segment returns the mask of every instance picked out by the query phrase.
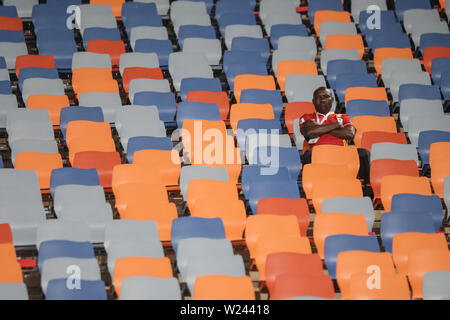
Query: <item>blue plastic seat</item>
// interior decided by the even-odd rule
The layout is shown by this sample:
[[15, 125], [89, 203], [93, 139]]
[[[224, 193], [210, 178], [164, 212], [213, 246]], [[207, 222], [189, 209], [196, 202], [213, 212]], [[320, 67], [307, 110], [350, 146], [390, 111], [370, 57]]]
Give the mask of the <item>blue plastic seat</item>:
[[446, 72], [450, 72], [450, 58], [435, 58], [437, 59], [433, 59], [432, 64], [432, 74], [431, 72], [433, 82], [436, 86], [440, 86], [440, 82], [441, 80], [442, 74]]
[[254, 0], [220, 0], [216, 2], [215, 17], [218, 21], [222, 16], [222, 15], [231, 13], [233, 14], [248, 13], [252, 13], [255, 7]]
[[328, 61], [327, 68], [327, 79], [330, 87], [334, 89], [336, 83], [336, 79], [339, 74], [349, 73], [350, 72], [356, 74], [367, 74], [367, 68], [365, 62], [362, 60], [354, 60], [339, 59], [335, 60]]
[[378, 35], [385, 35], [389, 36], [389, 34], [392, 34], [399, 35], [403, 33], [403, 30], [401, 24], [396, 22], [394, 23], [389, 23], [380, 25], [380, 29], [367, 29], [364, 35], [366, 41], [369, 48], [371, 49], [374, 38]]
[[403, 193], [405, 194], [397, 194], [393, 196], [391, 204], [391, 210], [395, 212], [415, 213], [419, 215], [426, 214], [431, 214], [435, 231], [440, 231], [441, 226], [444, 215], [443, 214], [443, 208], [441, 200], [439, 196], [435, 195], [430, 195], [430, 196], [415, 194]]
[[442, 95], [445, 101], [450, 101], [450, 71], [446, 72], [444, 72], [441, 76], [440, 88], [442, 93]]
[[154, 17], [158, 16], [157, 8], [156, 4], [152, 2], [148, 3], [140, 2], [125, 2], [122, 6], [122, 20], [125, 24], [129, 19], [131, 20], [135, 18], [137, 16], [145, 15], [149, 17]]
[[271, 32], [270, 39], [273, 49], [277, 51], [278, 47], [279, 38], [285, 36], [293, 36], [308, 37], [309, 35], [306, 26], [303, 24], [299, 25], [283, 24], [276, 24], [278, 25], [273, 25], [271, 28]]
[[242, 185], [242, 189], [246, 198], [248, 198], [250, 190], [254, 185], [271, 183], [273, 181], [286, 181], [290, 180], [289, 172], [287, 168], [281, 166], [278, 171], [273, 175], [267, 175], [263, 170], [267, 169], [267, 166], [255, 165], [250, 165], [248, 166], [244, 166], [242, 170], [242, 175], [241, 179]]
[[107, 294], [105, 288], [105, 283], [100, 280], [93, 281], [85, 280], [80, 280], [80, 289], [75, 290], [67, 288], [67, 279], [55, 279], [49, 281], [47, 289], [46, 300], [107, 300]]
[[9, 80], [3, 80], [5, 81], [0, 81], [0, 94], [11, 94], [12, 92], [12, 90], [11, 85]]
[[66, 135], [67, 125], [70, 121], [83, 120], [98, 122], [104, 122], [103, 112], [101, 107], [88, 107], [76, 106], [72, 106], [61, 109], [60, 118], [60, 127], [64, 137], [64, 139]]
[[40, 45], [50, 42], [70, 42], [70, 41], [74, 42], [74, 39], [73, 32], [67, 29], [66, 27], [62, 28], [46, 27], [47, 28], [42, 28], [36, 35], [36, 43], [39, 50]]
[[189, 1], [196, 2], [203, 2], [205, 3], [208, 14], [211, 14], [212, 9], [214, 5], [214, 0], [191, 0]]
[[429, 0], [396, 0], [395, 3], [395, 8], [396, 14], [399, 20], [403, 22], [404, 13], [406, 10], [413, 9], [432, 9], [431, 5]]
[[430, 147], [432, 143], [439, 142], [450, 142], [450, 127], [449, 131], [429, 130], [425, 131], [421, 131], [419, 134], [418, 146], [418, 150], [420, 157], [422, 161], [422, 165], [429, 165], [429, 157]]
[[181, 82], [180, 93], [182, 100], [186, 100], [187, 96], [190, 91], [199, 91], [199, 90], [203, 91], [222, 92], [222, 86], [219, 78], [184, 78]]
[[[38, 36], [41, 30], [50, 28], [57, 29], [67, 29], [67, 23], [69, 16], [65, 14], [64, 6], [60, 8], [64, 10], [55, 10], [58, 12], [52, 12], [52, 11], [34, 16], [33, 15], [33, 23], [35, 34]], [[53, 7], [57, 9], [61, 7]], [[33, 14], [34, 15], [34, 11]]]
[[0, 17], [6, 17], [17, 18], [18, 16], [18, 12], [16, 6], [2, 6], [4, 5], [0, 6]]
[[314, 20], [315, 12], [322, 10], [343, 11], [343, 3], [339, 0], [310, 0], [308, 4], [308, 16], [310, 20], [312, 25], [314, 24]]
[[179, 27], [178, 37], [178, 41], [181, 49], [183, 50], [183, 47], [184, 39], [191, 38], [217, 39], [216, 38], [216, 32], [213, 26], [208, 26], [188, 25], [183, 25]]
[[246, 145], [246, 140], [247, 136], [256, 133], [265, 133], [270, 134], [272, 133], [277, 134], [281, 134], [282, 130], [280, 121], [276, 119], [243, 119], [238, 122], [236, 135], [237, 139], [237, 143], [240, 150], [245, 150]]
[[369, 87], [374, 88], [378, 87], [376, 79], [373, 74], [360, 74], [347, 73], [343, 74], [339, 74], [336, 79], [336, 92], [339, 102], [343, 103], [345, 100], [345, 93], [346, 89], [354, 87]]
[[18, 43], [25, 42], [25, 37], [23, 31], [16, 31], [4, 30], [0, 30], [0, 42], [9, 42]]
[[427, 47], [437, 46], [446, 47], [450, 47], [450, 34], [434, 33], [426, 33], [421, 35], [420, 42], [420, 49], [422, 56], [424, 53], [424, 49]]
[[124, 21], [124, 26], [125, 26], [128, 37], [129, 39], [131, 35], [131, 30], [135, 27], [162, 27], [163, 25], [161, 17], [157, 15], [155, 16], [149, 16], [140, 14], [140, 15], [135, 16], [131, 19], [128, 19], [126, 23]]
[[[383, 10], [381, 11], [380, 12], [380, 26], [397, 23], [394, 13], [394, 11], [390, 10]], [[363, 35], [368, 30], [367, 25], [367, 20], [374, 14], [371, 12], [369, 13], [365, 10], [360, 12], [359, 19], [359, 25], [358, 25]]]
[[265, 165], [264, 161], [276, 157], [278, 158], [278, 165], [281, 167], [287, 167], [291, 180], [297, 181], [302, 166], [299, 152], [297, 148], [291, 147], [293, 148], [263, 146], [265, 147], [257, 147], [254, 152], [256, 163], [254, 164]]
[[54, 58], [56, 67], [58, 71], [62, 71], [71, 70], [72, 66], [72, 58], [74, 53], [78, 51], [77, 46], [74, 39], [72, 31], [66, 28], [62, 29], [47, 28], [41, 30], [37, 39], [37, 46], [40, 55], [52, 55]]
[[248, 89], [241, 91], [240, 103], [244, 103], [267, 104], [271, 104], [274, 112], [275, 118], [279, 119], [281, 115], [283, 108], [283, 102], [281, 92], [277, 90]]
[[215, 103], [211, 103], [193, 102], [195, 101], [187, 102], [186, 101], [179, 103], [176, 116], [176, 120], [178, 128], [182, 128], [183, 121], [185, 120], [196, 119], [203, 120], [220, 121], [220, 113], [219, 106]]
[[372, 100], [356, 99], [358, 100], [354, 100], [348, 101], [346, 108], [346, 112], [352, 120], [355, 116], [371, 116], [386, 117], [390, 117], [390, 110], [387, 101], [381, 100], [380, 101]]
[[133, 137], [128, 140], [127, 151], [126, 149], [127, 155], [127, 159], [129, 163], [133, 163], [133, 156], [135, 152], [142, 150], [163, 150], [167, 151], [173, 149], [173, 145], [171, 139], [167, 137], [159, 137], [141, 136]]
[[20, 69], [19, 78], [19, 87], [21, 91], [23, 83], [26, 79], [33, 78], [59, 79], [58, 71], [55, 69], [47, 68], [29, 67], [25, 67], [27, 68], [22, 68]]
[[135, 48], [135, 52], [148, 53], [156, 53], [158, 56], [160, 66], [168, 66], [169, 55], [173, 52], [172, 42], [169, 40], [144, 39], [143, 39], [136, 40]]
[[223, 38], [225, 35], [225, 30], [227, 26], [239, 24], [240, 25], [256, 25], [256, 19], [254, 14], [250, 12], [246, 13], [238, 13], [234, 12], [232, 13], [228, 13], [222, 14], [218, 20], [221, 35], [222, 35]]
[[88, 259], [95, 258], [95, 255], [93, 245], [89, 242], [78, 242], [63, 240], [52, 240], [50, 241], [42, 241], [38, 249], [38, 267], [41, 273], [42, 271], [42, 267], [45, 261], [49, 259], [56, 258], [70, 257], [73, 258]]
[[261, 56], [259, 52], [255, 51], [245, 51], [229, 50], [225, 51], [223, 59], [223, 67], [225, 72], [227, 72], [229, 68], [235, 65], [244, 65], [257, 63], [264, 64], [264, 60]]
[[371, 45], [369, 46], [373, 51], [379, 48], [411, 48], [410, 40], [407, 34], [401, 33], [395, 33], [385, 32], [381, 34], [374, 34], [372, 38]]
[[89, 41], [94, 40], [104, 40], [119, 41], [121, 40], [120, 31], [116, 28], [99, 28], [95, 27], [97, 28], [88, 28], [84, 30], [83, 39], [84, 48], [87, 49], [87, 48]]
[[415, 99], [436, 100], [441, 100], [441, 95], [438, 86], [434, 85], [410, 84], [404, 84], [399, 87], [399, 103], [401, 104], [402, 101], [408, 99]]
[[[253, 213], [256, 214], [257, 210], [258, 203], [260, 199], [269, 198], [283, 198], [296, 199], [300, 198], [300, 194], [298, 185], [296, 180], [290, 180], [280, 181], [275, 179], [271, 179], [269, 183], [265, 184], [251, 184], [247, 199], [250, 207]], [[274, 170], [279, 170], [286, 167], [275, 167]]]
[[227, 81], [231, 90], [234, 90], [234, 80], [236, 76], [243, 74], [264, 75], [268, 75], [267, 67], [266, 64], [258, 62], [254, 62], [256, 63], [251, 63], [235, 64], [231, 65], [225, 73], [226, 75]]
[[74, 185], [95, 186], [100, 185], [99, 175], [96, 169], [86, 169], [65, 167], [52, 170], [50, 180], [50, 191], [53, 198], [54, 194], [57, 187], [63, 185]]
[[268, 40], [264, 38], [239, 37], [233, 38], [231, 50], [244, 51], [255, 51], [259, 52], [265, 64], [268, 60], [270, 55], [270, 48]]
[[6, 57], [0, 56], [0, 69], [6, 69], [7, 67], [7, 66], [5, 58]]
[[431, 214], [417, 214], [404, 212], [392, 211], [385, 213], [381, 216], [381, 239], [386, 251], [392, 253], [392, 244], [393, 238], [396, 234], [410, 232], [433, 233], [435, 232], [434, 229], [433, 219]]
[[174, 121], [175, 116], [177, 108], [175, 99], [175, 95], [171, 92], [163, 92], [165, 93], [157, 92], [139, 92], [135, 94], [134, 101], [134, 105], [142, 105], [147, 106], [156, 105], [158, 109], [159, 115], [160, 120], [167, 122]]
[[338, 234], [329, 236], [325, 239], [324, 254], [324, 260], [331, 278], [336, 279], [336, 269], [337, 261], [339, 253], [347, 251], [357, 251], [380, 252], [378, 241], [376, 236], [360, 236], [345, 234]]
[[181, 240], [189, 238], [198, 238], [221, 239], [226, 239], [225, 231], [223, 222], [221, 218], [212, 218], [186, 217], [182, 217], [173, 220], [172, 224], [171, 233], [171, 240], [173, 249], [177, 254], [178, 245]]

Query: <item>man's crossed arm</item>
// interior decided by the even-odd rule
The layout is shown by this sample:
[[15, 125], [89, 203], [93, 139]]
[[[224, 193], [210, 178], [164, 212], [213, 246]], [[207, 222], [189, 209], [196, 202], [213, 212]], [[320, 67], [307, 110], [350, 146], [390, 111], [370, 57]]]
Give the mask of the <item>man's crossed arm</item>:
[[329, 134], [338, 138], [348, 140], [348, 141], [352, 140], [355, 134], [355, 128], [351, 125], [344, 126], [338, 122], [329, 124], [321, 125], [315, 123], [314, 121], [308, 120], [301, 125], [301, 131], [302, 135], [308, 139], [312, 139], [317, 138], [325, 134]]

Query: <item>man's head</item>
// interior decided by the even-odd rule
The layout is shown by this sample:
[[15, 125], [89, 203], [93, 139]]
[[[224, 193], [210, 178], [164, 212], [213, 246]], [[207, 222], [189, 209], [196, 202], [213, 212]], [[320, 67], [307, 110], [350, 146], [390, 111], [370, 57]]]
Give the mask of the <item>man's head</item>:
[[315, 107], [316, 111], [323, 114], [327, 114], [331, 109], [333, 101], [333, 97], [329, 89], [328, 89], [324, 87], [320, 87], [314, 91], [313, 99], [312, 101]]

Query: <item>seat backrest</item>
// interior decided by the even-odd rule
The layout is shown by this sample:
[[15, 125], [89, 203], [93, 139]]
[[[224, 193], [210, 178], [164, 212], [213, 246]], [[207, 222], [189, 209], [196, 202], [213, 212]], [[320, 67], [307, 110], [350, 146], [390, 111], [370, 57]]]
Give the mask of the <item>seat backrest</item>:
[[313, 148], [311, 163], [324, 164], [347, 165], [356, 178], [360, 166], [358, 153], [356, 147], [350, 146], [321, 145], [320, 145]]
[[303, 115], [316, 112], [315, 108], [312, 102], [293, 102], [285, 105], [285, 123], [289, 133], [292, 134], [294, 131], [294, 120], [297, 119], [301, 118]]
[[376, 88], [370, 87], [350, 87], [352, 88], [347, 88], [345, 91], [345, 105], [347, 105], [349, 101], [354, 100], [360, 99], [373, 100], [383, 100], [387, 102], [388, 102], [388, 99], [387, 94], [385, 88], [381, 87]]
[[371, 151], [373, 145], [378, 143], [387, 142], [399, 144], [407, 144], [407, 142], [405, 134], [401, 132], [397, 133], [386, 132], [382, 131], [369, 131], [362, 134], [361, 143], [361, 148], [367, 149], [367, 150]]
[[419, 167], [419, 162], [417, 152], [415, 146], [408, 144], [404, 144], [388, 142], [382, 142], [380, 143], [376, 143], [372, 145], [371, 154], [371, 162], [378, 159], [386, 159], [409, 160], [415, 160]]
[[237, 103], [241, 102], [240, 101], [240, 95], [243, 90], [248, 89], [276, 90], [276, 87], [274, 79], [272, 76], [248, 75], [243, 74], [235, 77], [234, 84], [234, 94], [236, 98]]
[[195, 300], [216, 299], [227, 299], [250, 300], [255, 300], [255, 295], [252, 283], [250, 277], [247, 276], [243, 277], [237, 277], [221, 275], [211, 275], [207, 276], [203, 276], [196, 278], [193, 296]]
[[230, 113], [230, 125], [236, 133], [238, 126], [238, 122], [243, 119], [257, 118], [262, 119], [274, 119], [274, 112], [272, 106], [269, 104], [239, 103], [231, 106]]
[[314, 28], [316, 32], [316, 34], [320, 36], [320, 27], [321, 23], [325, 22], [336, 21], [334, 22], [350, 23], [351, 21], [350, 15], [348, 12], [344, 11], [321, 10], [320, 10], [315, 13], [314, 20]]
[[353, 118], [353, 125], [355, 128], [357, 133], [355, 135], [354, 140], [356, 147], [361, 147], [361, 140], [363, 132], [374, 131], [383, 131], [393, 133], [397, 133], [397, 127], [395, 121], [393, 117], [388, 117], [366, 116], [358, 116]]
[[394, 58], [413, 59], [413, 57], [412, 52], [410, 48], [401, 49], [393, 48], [379, 48], [374, 51], [374, 63], [377, 74], [380, 75], [382, 74], [382, 64], [384, 60], [390, 58]]
[[388, 284], [379, 290], [368, 289], [367, 282], [367, 273], [362, 273], [360, 274], [354, 274], [351, 278], [348, 299], [353, 300], [410, 300], [410, 292], [407, 280], [405, 276], [400, 274], [388, 275], [383, 275], [383, 277]]

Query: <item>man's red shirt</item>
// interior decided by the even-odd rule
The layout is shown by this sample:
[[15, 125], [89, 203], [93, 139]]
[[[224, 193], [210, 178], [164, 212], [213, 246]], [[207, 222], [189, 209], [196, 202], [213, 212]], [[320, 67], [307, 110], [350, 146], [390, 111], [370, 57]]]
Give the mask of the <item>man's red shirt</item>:
[[[334, 112], [330, 112], [326, 115], [319, 113], [312, 113], [303, 115], [300, 119], [300, 129], [302, 124], [309, 120], [313, 121], [317, 124], [322, 125], [334, 123], [339, 122], [345, 127], [346, 126], [352, 125], [350, 117], [346, 114], [335, 114]], [[324, 134], [315, 141], [317, 139], [312, 139], [307, 142], [311, 147], [319, 145], [334, 145], [343, 146], [347, 145], [346, 140], [335, 137], [329, 134]]]

